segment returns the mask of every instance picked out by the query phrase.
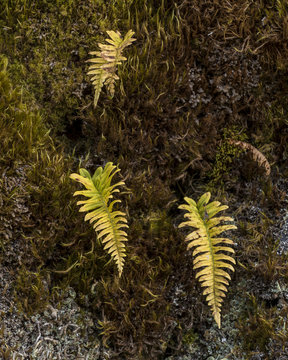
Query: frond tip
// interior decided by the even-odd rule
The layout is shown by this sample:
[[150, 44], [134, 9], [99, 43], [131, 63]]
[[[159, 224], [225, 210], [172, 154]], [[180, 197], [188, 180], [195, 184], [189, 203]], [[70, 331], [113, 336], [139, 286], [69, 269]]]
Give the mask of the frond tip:
[[125, 243], [127, 240], [127, 234], [122, 228], [128, 228], [126, 217], [126, 214], [120, 211], [113, 211], [113, 206], [122, 201], [118, 200], [109, 201], [114, 198], [112, 193], [119, 192], [118, 186], [125, 185], [124, 181], [121, 181], [113, 185], [111, 183], [113, 176], [121, 170], [110, 162], [109, 161], [104, 168], [98, 167], [93, 176], [93, 178], [86, 169], [80, 169], [80, 174], [74, 173], [70, 175], [70, 178], [79, 182], [85, 186], [86, 190], [76, 191], [73, 196], [82, 195], [88, 198], [88, 199], [77, 202], [77, 205], [82, 205], [79, 210], [81, 212], [88, 212], [85, 216], [84, 220], [90, 222], [95, 230], [99, 239], [105, 244], [104, 249], [107, 250], [117, 265], [120, 278], [122, 272], [126, 255], [125, 252]]
[[194, 258], [193, 265], [194, 270], [198, 269], [196, 276], [204, 289], [203, 294], [206, 295], [206, 300], [211, 308], [214, 318], [219, 328], [221, 327], [221, 320], [220, 315], [223, 298], [226, 294], [228, 282], [231, 278], [226, 269], [234, 271], [232, 264], [235, 264], [235, 260], [229, 255], [224, 253], [234, 253], [234, 250], [229, 245], [233, 245], [233, 241], [227, 238], [219, 236], [222, 232], [238, 228], [233, 224], [218, 225], [223, 221], [233, 221], [232, 217], [223, 216], [215, 217], [216, 214], [228, 208], [228, 206], [224, 205], [217, 201], [214, 201], [208, 204], [211, 194], [208, 192], [201, 196], [197, 203], [190, 198], [186, 197], [183, 199], [188, 203], [179, 206], [179, 208], [188, 211], [184, 216], [189, 221], [182, 222], [179, 227], [189, 226], [197, 229], [187, 235], [185, 239], [188, 243], [188, 249], [194, 248], [193, 254]]

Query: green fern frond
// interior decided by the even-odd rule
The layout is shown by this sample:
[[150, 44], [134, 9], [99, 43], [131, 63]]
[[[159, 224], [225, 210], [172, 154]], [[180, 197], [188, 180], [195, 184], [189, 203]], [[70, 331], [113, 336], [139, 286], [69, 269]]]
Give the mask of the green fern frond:
[[101, 51], [90, 52], [91, 55], [95, 55], [97, 57], [87, 60], [93, 64], [89, 66], [87, 74], [91, 76], [91, 80], [95, 90], [94, 103], [94, 107], [96, 107], [98, 102], [99, 96], [102, 88], [105, 83], [109, 92], [112, 97], [114, 96], [115, 88], [115, 81], [120, 79], [116, 74], [117, 69], [117, 65], [120, 65], [122, 61], [128, 60], [122, 55], [124, 48], [132, 44], [136, 39], [131, 37], [135, 34], [132, 30], [129, 30], [123, 39], [118, 31], [117, 32], [111, 31], [106, 31], [110, 38], [105, 39], [108, 44], [110, 45], [98, 43], [98, 45]]
[[231, 264], [235, 264], [235, 260], [231, 256], [224, 253], [234, 253], [234, 250], [229, 245], [233, 245], [233, 241], [227, 238], [222, 237], [218, 237], [222, 232], [238, 228], [234, 225], [218, 225], [223, 221], [234, 221], [231, 217], [224, 216], [214, 217], [218, 213], [228, 208], [228, 206], [224, 205], [217, 201], [214, 201], [208, 204], [211, 194], [208, 192], [201, 196], [197, 203], [190, 198], [186, 197], [183, 199], [188, 203], [178, 207], [188, 212], [184, 215], [189, 221], [182, 222], [179, 227], [189, 226], [197, 229], [186, 236], [185, 241], [188, 241], [188, 249], [195, 248], [193, 252], [194, 259], [193, 264], [193, 268], [199, 270], [196, 275], [200, 282], [202, 287], [206, 287], [203, 292], [210, 307], [211, 307], [214, 318], [219, 328], [221, 327], [221, 322], [220, 318], [221, 306], [227, 290], [228, 280], [231, 280], [230, 276], [226, 271], [226, 269], [233, 271], [235, 270]]
[[77, 202], [77, 205], [82, 205], [79, 210], [81, 212], [88, 212], [85, 216], [84, 220], [92, 223], [99, 239], [105, 244], [104, 249], [108, 251], [108, 252], [116, 263], [118, 268], [119, 276], [120, 277], [122, 273], [126, 254], [125, 253], [125, 243], [127, 240], [127, 234], [122, 228], [128, 228], [126, 216], [124, 212], [113, 210], [113, 206], [117, 203], [122, 202], [119, 200], [114, 200], [109, 203], [110, 200], [113, 199], [113, 194], [119, 191], [118, 187], [126, 184], [122, 181], [121, 181], [113, 185], [111, 183], [113, 176], [121, 170], [110, 162], [103, 168], [99, 166], [92, 177], [86, 169], [80, 169], [80, 175], [75, 173], [71, 174], [70, 178], [79, 182], [85, 186], [86, 190], [78, 191], [74, 192], [74, 196], [82, 195], [88, 198], [88, 199]]

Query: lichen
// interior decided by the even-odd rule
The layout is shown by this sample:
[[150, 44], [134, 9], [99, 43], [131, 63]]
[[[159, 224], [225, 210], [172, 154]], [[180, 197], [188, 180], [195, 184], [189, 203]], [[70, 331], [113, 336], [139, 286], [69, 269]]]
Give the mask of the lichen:
[[[287, 305], [286, 290], [276, 296], [279, 305], [274, 306], [272, 293], [276, 283], [285, 288], [288, 276], [287, 258], [278, 251], [279, 230], [286, 207], [287, 173], [287, 5], [284, 0], [248, 3], [244, 0], [225, 5], [215, 0], [194, 2], [164, 0], [94, 1], [1, 0], [0, 5], [0, 250], [1, 300], [7, 332], [0, 345], [2, 356], [33, 356], [38, 359], [63, 356], [65, 339], [70, 358], [89, 355], [101, 358], [192, 358], [196, 360], [210, 357], [236, 359], [252, 356], [258, 348], [263, 356], [273, 350], [279, 360], [286, 355], [285, 311]], [[238, 264], [223, 313], [224, 336], [214, 328], [206, 306], [195, 281], [182, 237], [176, 229], [181, 220], [177, 207], [183, 196], [197, 196], [208, 187], [221, 202], [227, 202], [240, 227], [235, 237]], [[120, 282], [113, 275], [113, 268], [92, 230], [83, 223], [72, 195], [77, 188], [69, 179], [70, 173], [78, 170], [79, 165], [92, 171], [110, 161], [119, 164], [127, 186], [122, 202], [127, 210], [130, 226], [126, 269]], [[127, 61], [119, 71], [119, 82], [113, 99], [103, 96], [93, 110], [93, 89], [87, 76], [89, 52], [104, 42], [106, 30], [124, 33], [132, 28], [138, 41], [126, 51]], [[269, 179], [263, 179], [256, 166], [227, 141], [231, 138], [251, 143], [266, 156], [272, 168]], [[68, 323], [51, 321], [58, 310], [63, 316], [76, 309], [77, 318], [66, 329], [67, 338], [59, 336], [57, 325], [63, 330]], [[188, 332], [197, 334], [191, 347], [180, 345]], [[250, 313], [241, 310], [249, 303], [244, 294], [248, 290], [258, 306], [249, 306]], [[44, 336], [51, 337], [42, 320], [49, 323], [56, 338], [44, 342]], [[265, 333], [263, 344], [257, 344], [258, 325]], [[86, 340], [79, 345], [79, 351], [72, 345], [76, 338]], [[19, 339], [15, 337], [16, 327], [22, 331]], [[38, 341], [38, 323], [43, 336]], [[85, 328], [85, 315], [89, 312], [87, 321], [90, 325]], [[16, 318], [15, 302], [20, 312]], [[242, 314], [237, 328], [234, 323]], [[35, 344], [29, 350], [28, 342]], [[265, 300], [265, 292], [271, 297]], [[255, 339], [255, 346], [249, 341]]]

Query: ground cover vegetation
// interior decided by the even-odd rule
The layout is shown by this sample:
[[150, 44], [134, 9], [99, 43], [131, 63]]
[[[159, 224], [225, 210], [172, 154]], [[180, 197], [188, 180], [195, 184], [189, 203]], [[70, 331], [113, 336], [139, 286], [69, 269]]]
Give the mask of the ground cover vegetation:
[[[232, 359], [284, 359], [288, 357], [287, 308], [288, 275], [287, 248], [282, 248], [283, 209], [287, 209], [288, 67], [288, 6], [285, 0], [230, 1], [140, 0], [113, 1], [91, 0], [2, 0], [0, 4], [0, 243], [0, 264], [10, 268], [14, 291], [13, 300], [27, 317], [44, 310], [49, 303], [61, 301], [61, 288], [74, 287], [80, 307], [91, 310], [98, 328], [94, 336], [99, 336], [111, 359], [173, 359], [192, 353], [195, 359], [203, 359], [220, 351], [218, 338], [224, 333], [238, 339], [225, 355]], [[183, 203], [183, 197], [198, 198], [208, 190], [215, 199], [228, 206], [238, 228], [229, 236], [235, 243], [235, 268], [222, 309], [222, 329], [217, 331], [200, 286], [194, 275], [192, 254], [187, 251], [184, 239], [188, 232], [177, 228], [184, 218], [177, 206]], [[82, 167], [91, 173], [108, 162], [118, 164], [122, 171], [114, 177], [126, 183], [118, 197], [128, 220], [125, 267], [120, 278], [91, 226], [83, 221], [72, 194], [80, 187], [68, 177]], [[111, 30], [126, 34], [131, 28], [137, 41], [125, 49], [126, 61], [119, 66], [113, 99], [103, 87], [94, 109], [94, 89], [87, 74], [89, 53], [103, 43]], [[1, 335], [1, 353], [10, 355], [9, 342]]]

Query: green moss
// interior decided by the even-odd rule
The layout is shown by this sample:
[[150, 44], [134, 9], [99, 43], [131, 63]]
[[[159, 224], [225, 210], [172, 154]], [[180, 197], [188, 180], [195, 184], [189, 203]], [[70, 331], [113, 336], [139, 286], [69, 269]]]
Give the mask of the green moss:
[[[286, 9], [284, 2], [256, 1], [247, 6], [247, 1], [241, 0], [230, 8], [214, 2], [209, 8], [204, 0], [197, 3], [146, 0], [112, 1], [93, 0], [89, 1], [3, 0], [0, 5], [0, 50], [2, 54], [0, 78], [0, 142], [1, 148], [0, 163], [1, 215], [6, 219], [20, 200], [25, 204], [28, 213], [8, 220], [14, 234], [7, 240], [1, 240], [3, 255], [15, 233], [23, 246], [20, 263], [15, 267], [16, 283], [16, 296], [20, 309], [27, 313], [43, 310], [53, 289], [73, 286], [77, 292], [77, 301], [84, 307], [89, 303], [99, 322], [105, 343], [120, 356], [144, 358], [161, 356], [170, 345], [175, 348], [189, 313], [198, 318], [200, 304], [191, 304], [186, 294], [196, 297], [199, 292], [195, 286], [183, 239], [175, 229], [178, 214], [174, 203], [185, 194], [197, 192], [206, 185], [208, 170], [213, 166], [209, 179], [213, 188], [223, 181], [225, 191], [227, 177], [233, 166], [232, 179], [240, 189], [243, 184], [237, 168], [240, 151], [229, 144], [228, 139], [245, 140], [245, 133], [284, 162], [287, 155], [285, 128], [287, 124], [285, 106], [287, 85], [284, 22]], [[190, 67], [196, 62], [204, 66], [203, 77], [212, 71], [207, 64], [210, 49], [220, 46], [235, 46], [235, 37], [246, 41], [245, 51], [259, 47], [262, 62], [282, 75], [276, 80], [283, 93], [278, 105], [265, 118], [265, 85], [273, 81], [263, 72], [263, 87], [249, 100], [251, 104], [243, 122], [239, 124], [239, 115], [224, 125], [222, 120], [197, 125], [197, 119], [206, 116], [204, 105], [193, 111], [188, 104], [191, 91], [188, 84]], [[113, 267], [88, 224], [84, 224], [72, 195], [77, 187], [69, 179], [69, 174], [76, 170], [81, 160], [90, 171], [108, 161], [118, 162], [129, 190], [122, 200], [129, 214], [129, 233], [127, 265], [121, 281], [113, 277]], [[96, 109], [92, 109], [93, 89], [87, 76], [89, 52], [98, 48], [97, 42], [104, 42], [106, 30], [118, 30], [125, 34], [130, 28], [135, 32], [136, 41], [127, 52], [127, 62], [118, 68], [120, 80], [112, 100], [103, 93]], [[269, 282], [287, 275], [284, 259], [276, 257], [277, 247], [270, 237], [265, 235], [270, 225], [244, 225], [245, 235], [239, 246], [239, 256], [245, 280], [255, 275]], [[271, 314], [263, 310], [249, 320], [248, 331], [256, 338], [258, 323], [265, 335], [258, 348], [264, 348], [269, 341], [271, 326], [277, 323]], [[173, 305], [175, 289], [179, 284], [185, 288], [180, 313]], [[273, 200], [275, 189], [270, 182], [265, 189], [261, 205]], [[197, 342], [197, 334], [190, 330], [184, 336], [184, 343]], [[4, 184], [7, 176], [17, 180], [17, 189], [11, 189]], [[273, 336], [285, 339], [278, 330]], [[263, 27], [261, 21], [266, 15], [267, 24]], [[236, 199], [235, 193], [224, 195]], [[179, 329], [172, 330], [175, 323], [179, 324]], [[247, 349], [252, 347], [247, 337]]]
[[47, 282], [47, 273], [45, 276], [39, 267], [35, 272], [30, 271], [23, 266], [18, 271], [17, 279], [15, 286], [15, 300], [18, 307], [19, 311], [24, 312], [26, 314], [31, 315], [35, 313], [43, 311], [49, 302], [50, 293], [49, 289], [49, 285]]
[[243, 347], [248, 356], [256, 351], [260, 351], [270, 358], [279, 357], [285, 352], [285, 342], [287, 342], [288, 336], [285, 324], [287, 320], [287, 306], [281, 309], [274, 307], [270, 308], [259, 302], [255, 296], [250, 295], [250, 300], [248, 306], [248, 312], [247, 317], [240, 319], [238, 327], [239, 326], [243, 340]]
[[0, 140], [2, 148], [2, 154], [0, 161], [9, 161], [10, 159], [33, 158], [34, 149], [44, 144], [49, 142], [48, 132], [39, 113], [35, 111], [30, 111], [26, 105], [22, 101], [22, 92], [19, 87], [13, 88], [7, 73], [8, 60], [2, 55], [0, 65], [1, 69], [0, 74], [0, 93], [1, 97], [0, 104], [0, 109], [2, 116], [0, 126]]
[[215, 159], [215, 163], [212, 170], [210, 174], [211, 179], [209, 187], [210, 186], [214, 187], [217, 183], [223, 185], [228, 176], [231, 177], [231, 173], [235, 159], [239, 158], [243, 151], [243, 150], [235, 146], [229, 142], [230, 139], [238, 141], [238, 140], [242, 141], [246, 139], [246, 135], [240, 131], [236, 126], [229, 128], [224, 128], [222, 140], [218, 146]]
[[191, 345], [197, 341], [199, 337], [197, 333], [195, 333], [194, 329], [191, 329], [191, 330], [184, 333], [183, 338], [183, 343], [189, 345]]
[[[77, 208], [72, 198], [73, 188], [69, 178], [72, 159], [65, 157], [61, 148], [56, 148], [53, 143], [38, 111], [28, 110], [28, 106], [22, 102], [22, 92], [18, 87], [14, 87], [9, 78], [7, 70], [8, 60], [3, 56], [1, 60], [0, 83], [1, 96], [0, 105], [2, 113], [0, 124], [1, 131], [0, 143], [3, 150], [0, 163], [1, 180], [0, 184], [1, 194], [1, 232], [5, 235], [1, 242], [3, 254], [10, 247], [9, 243], [15, 236], [22, 241], [22, 252], [19, 256], [19, 265], [14, 268], [16, 279], [16, 297], [19, 308], [28, 313], [42, 310], [47, 302], [49, 297], [48, 283], [50, 268], [50, 264], [47, 268], [46, 262], [54, 257], [57, 264], [61, 259], [61, 246], [71, 225], [72, 232], [69, 237], [71, 242], [77, 234], [73, 228], [78, 226], [73, 222], [78, 222]], [[72, 222], [67, 224], [67, 218]]]

